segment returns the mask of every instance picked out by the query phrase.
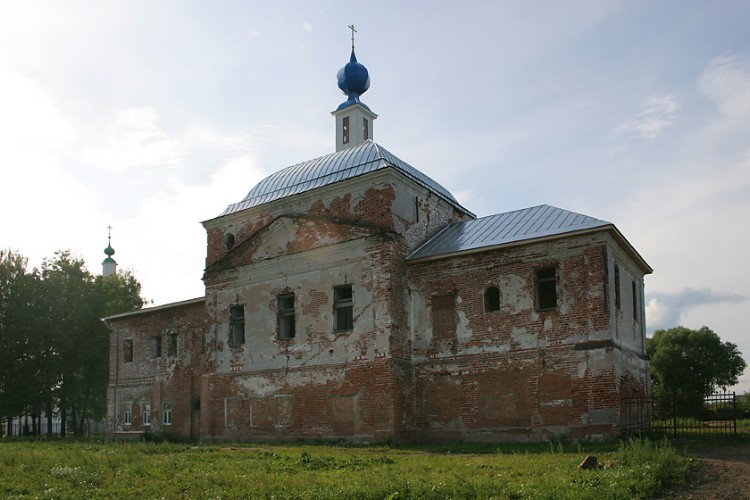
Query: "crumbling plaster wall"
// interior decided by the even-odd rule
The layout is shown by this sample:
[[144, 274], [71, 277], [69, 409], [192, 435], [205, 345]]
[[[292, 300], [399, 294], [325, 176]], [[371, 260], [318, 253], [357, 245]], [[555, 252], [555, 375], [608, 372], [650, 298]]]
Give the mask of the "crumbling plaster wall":
[[[193, 410], [199, 397], [200, 379], [203, 363], [203, 340], [207, 321], [204, 300], [198, 299], [163, 307], [150, 308], [106, 320], [110, 333], [110, 344], [109, 383], [107, 391], [107, 413], [106, 432], [109, 437], [147, 431], [158, 432], [167, 429], [162, 424], [162, 412], [164, 403], [171, 404], [173, 417], [169, 430], [186, 439], [197, 437], [198, 427]], [[133, 348], [132, 362], [124, 361], [124, 341], [131, 341]], [[161, 357], [153, 357], [154, 337], [162, 338]], [[150, 405], [151, 425], [144, 425], [143, 412], [146, 404]], [[169, 335], [176, 335], [176, 354], [169, 353]], [[131, 424], [127, 425], [122, 421], [126, 407], [131, 409]]]
[[[200, 412], [206, 435], [227, 438], [331, 437], [340, 436], [366, 440], [391, 439], [413, 427], [412, 397], [413, 379], [405, 306], [405, 255], [448, 223], [469, 217], [390, 168], [338, 184], [279, 200], [205, 223], [208, 234], [208, 267], [205, 276], [208, 312], [214, 325], [207, 337], [212, 375], [205, 377], [203, 393], [212, 400]], [[353, 291], [354, 329], [349, 332], [333, 332], [333, 286], [351, 283]], [[295, 293], [296, 338], [278, 338], [277, 296], [288, 293]], [[233, 348], [229, 343], [229, 305], [245, 304], [246, 342]], [[234, 246], [228, 250], [223, 243], [226, 233], [234, 235]]]
[[392, 231], [403, 236], [407, 250], [411, 251], [449, 223], [471, 218], [428, 190], [392, 169], [388, 168], [366, 174], [356, 178], [287, 197], [204, 222], [207, 233], [207, 268], [220, 261], [230, 252], [224, 244], [226, 234], [233, 234], [236, 247], [256, 234], [277, 218], [299, 216], [328, 218], [332, 220], [353, 222], [358, 225], [371, 225]]
[[[409, 264], [409, 311], [416, 382], [415, 415], [420, 439], [502, 440], [507, 439], [535, 440], [566, 436], [595, 438], [616, 435], [619, 419], [620, 379], [624, 376], [642, 377], [647, 368], [630, 347], [618, 344], [614, 334], [611, 301], [608, 291], [613, 240], [604, 232], [506, 248], [443, 259]], [[534, 270], [547, 265], [555, 265], [557, 270], [557, 307], [550, 311], [537, 311], [535, 305]], [[484, 312], [484, 289], [494, 285], [500, 289], [500, 310]]]

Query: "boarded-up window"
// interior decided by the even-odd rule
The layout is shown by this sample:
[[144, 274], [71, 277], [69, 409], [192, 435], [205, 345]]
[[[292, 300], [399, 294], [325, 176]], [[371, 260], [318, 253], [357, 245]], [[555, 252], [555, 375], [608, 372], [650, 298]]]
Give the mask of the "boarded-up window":
[[369, 138], [369, 122], [367, 118], [363, 118], [363, 136], [364, 140], [368, 140]]
[[450, 340], [455, 338], [456, 328], [455, 297], [453, 293], [431, 296], [431, 314], [433, 333], [433, 339], [438, 340]]
[[261, 428], [272, 429], [274, 421], [275, 400], [271, 398], [255, 398], [250, 400], [250, 426], [254, 428]]
[[274, 397], [275, 403], [275, 422], [276, 426], [282, 426], [286, 427], [292, 425], [294, 421], [294, 396], [290, 395], [277, 395]]
[[236, 428], [243, 424], [243, 412], [242, 414], [243, 400], [239, 397], [228, 397], [224, 399], [224, 424], [226, 428]]
[[356, 404], [357, 400], [356, 396], [337, 396], [332, 399], [332, 423], [335, 432], [339, 434], [351, 434], [357, 430], [357, 423], [358, 417]]

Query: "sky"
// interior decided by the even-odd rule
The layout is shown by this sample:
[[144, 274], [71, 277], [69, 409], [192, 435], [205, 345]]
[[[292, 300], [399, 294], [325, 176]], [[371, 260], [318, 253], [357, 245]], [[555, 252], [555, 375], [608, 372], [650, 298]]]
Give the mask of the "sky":
[[[725, 340], [736, 343], [750, 364], [750, 265], [744, 265], [750, 242], [750, 1], [551, 1], [382, 2], [191, 0], [66, 1], [4, 0], [0, 8], [0, 247], [26, 255], [32, 267], [63, 249], [83, 258], [92, 272], [100, 272], [109, 229], [119, 268], [131, 270], [143, 285], [143, 295], [155, 305], [201, 296], [207, 236], [200, 222], [217, 217], [229, 204], [240, 201], [258, 181], [281, 168], [335, 151], [333, 110], [345, 99], [336, 86], [336, 72], [348, 61], [351, 45], [349, 25], [356, 25], [356, 56], [369, 69], [372, 85], [362, 99], [379, 117], [372, 127], [375, 141], [442, 184], [469, 210], [482, 216], [545, 203], [613, 222], [655, 270], [645, 281], [648, 331], [680, 325], [692, 328], [708, 325]], [[734, 389], [750, 392], [750, 368]]]

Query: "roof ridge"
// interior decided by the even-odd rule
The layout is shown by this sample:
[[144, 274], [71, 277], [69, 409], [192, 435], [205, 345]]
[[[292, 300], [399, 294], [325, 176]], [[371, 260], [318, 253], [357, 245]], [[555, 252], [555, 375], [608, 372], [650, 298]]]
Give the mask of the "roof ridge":
[[474, 215], [462, 206], [447, 189], [426, 174], [401, 159], [373, 140], [369, 139], [361, 144], [289, 166], [270, 174], [255, 185], [241, 201], [229, 205], [219, 217], [282, 198], [346, 180], [378, 170], [390, 167], [437, 195], [462, 212], [472, 216]]

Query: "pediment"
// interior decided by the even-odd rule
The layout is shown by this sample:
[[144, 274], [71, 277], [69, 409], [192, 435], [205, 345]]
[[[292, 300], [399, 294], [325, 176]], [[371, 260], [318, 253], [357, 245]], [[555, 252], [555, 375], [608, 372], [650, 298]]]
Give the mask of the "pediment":
[[312, 250], [382, 233], [383, 229], [379, 227], [359, 224], [323, 217], [300, 217], [282, 216], [275, 219], [257, 231], [246, 240], [237, 245], [221, 260], [208, 268], [205, 272], [213, 272], [284, 256]]

